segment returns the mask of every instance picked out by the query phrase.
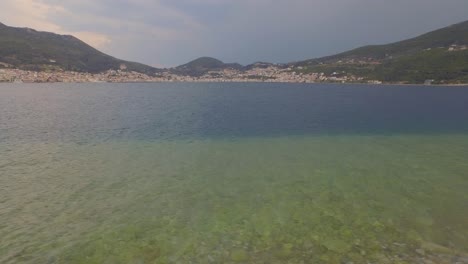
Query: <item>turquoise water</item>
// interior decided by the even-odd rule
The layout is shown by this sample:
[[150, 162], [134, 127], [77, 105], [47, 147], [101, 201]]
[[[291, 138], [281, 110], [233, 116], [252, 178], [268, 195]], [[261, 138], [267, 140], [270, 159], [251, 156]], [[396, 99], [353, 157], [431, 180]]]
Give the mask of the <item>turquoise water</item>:
[[467, 88], [458, 88], [291, 85], [176, 84], [166, 85], [94, 85], [0, 86], [0, 263], [457, 263], [468, 263], [468, 177]]

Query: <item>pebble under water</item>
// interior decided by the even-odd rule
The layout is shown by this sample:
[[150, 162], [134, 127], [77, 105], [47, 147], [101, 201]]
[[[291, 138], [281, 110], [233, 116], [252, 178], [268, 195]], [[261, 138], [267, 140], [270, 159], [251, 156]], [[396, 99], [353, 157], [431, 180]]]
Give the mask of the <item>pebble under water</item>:
[[468, 88], [430, 87], [263, 84], [90, 84], [27, 85], [0, 85], [0, 263], [468, 263]]

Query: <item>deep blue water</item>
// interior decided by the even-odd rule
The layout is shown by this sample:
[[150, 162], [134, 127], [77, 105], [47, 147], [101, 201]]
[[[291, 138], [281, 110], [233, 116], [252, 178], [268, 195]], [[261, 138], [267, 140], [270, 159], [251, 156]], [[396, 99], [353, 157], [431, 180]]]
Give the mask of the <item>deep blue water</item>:
[[218, 137], [226, 138], [237, 137], [296, 135], [370, 134], [441, 133], [464, 133], [468, 131], [468, 87], [386, 86], [360, 85], [278, 84], [194, 83], [189, 84], [172, 83], [168, 84], [88, 84], [0, 85], [0, 140], [69, 141], [83, 142], [113, 139], [164, 139]]

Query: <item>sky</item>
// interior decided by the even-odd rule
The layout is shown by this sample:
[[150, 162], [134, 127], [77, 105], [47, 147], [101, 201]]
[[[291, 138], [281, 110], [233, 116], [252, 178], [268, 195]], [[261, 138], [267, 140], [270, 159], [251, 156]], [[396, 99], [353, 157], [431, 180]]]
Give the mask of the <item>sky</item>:
[[227, 62], [237, 62], [245, 65], [259, 61], [280, 63], [296, 61], [330, 55], [368, 44], [383, 44], [401, 40], [456, 23], [468, 20], [468, 0], [0, 0], [0, 22], [10, 26], [26, 27], [63, 34], [72, 34], [98, 49], [118, 58], [140, 62], [157, 67], [167, 67], [176, 66], [202, 56], [211, 56]]

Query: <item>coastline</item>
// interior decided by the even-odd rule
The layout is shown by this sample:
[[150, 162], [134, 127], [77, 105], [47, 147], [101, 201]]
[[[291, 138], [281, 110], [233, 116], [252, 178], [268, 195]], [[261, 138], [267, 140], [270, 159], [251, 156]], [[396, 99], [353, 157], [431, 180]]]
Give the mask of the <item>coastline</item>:
[[355, 84], [364, 85], [381, 85], [404, 86], [424, 86], [447, 87], [467, 87], [468, 83], [422, 83], [384, 82], [377, 80], [367, 80], [362, 77], [352, 76], [328, 76], [322, 73], [299, 74], [293, 71], [287, 70], [281, 70], [273, 68], [260, 69], [256, 68], [248, 72], [228, 71], [216, 71], [210, 72], [202, 76], [191, 76], [176, 74], [169, 71], [162, 72], [151, 76], [146, 74], [130, 71], [114, 70], [98, 73], [93, 73], [66, 71], [49, 72], [41, 71], [29, 71], [18, 69], [0, 69], [0, 83], [281, 83], [314, 84], [344, 84], [351, 85]]
[[204, 80], [182, 81], [177, 81], [166, 80], [162, 81], [96, 81], [98, 82], [90, 81], [81, 81], [61, 82], [63, 81], [55, 82], [10, 82], [0, 81], [0, 85], [5, 84], [67, 84], [97, 84], [101, 83], [110, 84], [121, 84], [144, 83], [260, 83], [283, 84], [312, 84], [335, 85], [345, 85], [350, 86], [355, 85], [378, 86], [395, 86], [434, 87], [440, 87], [461, 88], [468, 87], [468, 83], [464, 84], [433, 84], [429, 85], [413, 83], [378, 83], [378, 84], [362, 82], [304, 82], [282, 81], [273, 81], [251, 80]]

